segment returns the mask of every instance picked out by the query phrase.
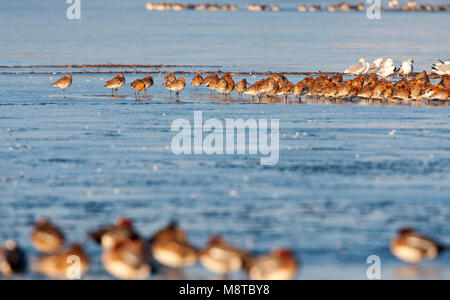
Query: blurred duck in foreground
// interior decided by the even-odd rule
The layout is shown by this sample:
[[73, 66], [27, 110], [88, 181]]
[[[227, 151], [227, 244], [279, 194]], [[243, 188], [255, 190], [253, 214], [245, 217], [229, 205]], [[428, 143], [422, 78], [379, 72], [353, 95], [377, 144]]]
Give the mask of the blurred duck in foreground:
[[274, 249], [270, 254], [254, 259], [249, 269], [249, 275], [252, 280], [290, 280], [294, 278], [298, 270], [299, 265], [291, 251], [284, 249]]
[[153, 256], [158, 262], [167, 267], [178, 269], [195, 265], [198, 259], [198, 253], [196, 249], [188, 243], [186, 233], [181, 229], [178, 226], [174, 221], [165, 228], [156, 233], [151, 240], [151, 244]]
[[108, 81], [106, 81], [105, 87], [113, 89], [112, 90], [112, 95], [114, 95], [114, 90], [117, 97], [118, 95], [119, 97], [118, 90], [119, 88], [123, 87], [123, 86], [125, 83], [125, 78], [123, 74], [120, 74]]
[[143, 240], [137, 239], [139, 240], [127, 240], [119, 242], [114, 248], [104, 252], [102, 256], [102, 263], [106, 270], [112, 275], [123, 280], [142, 280], [148, 278], [151, 272], [149, 249]]
[[243, 270], [250, 259], [250, 254], [246, 251], [229, 244], [222, 236], [213, 236], [209, 241], [207, 246], [201, 251], [199, 256], [201, 264], [210, 272], [225, 276], [230, 273]]
[[63, 233], [54, 225], [47, 219], [40, 219], [36, 224], [32, 230], [31, 235], [31, 241], [34, 247], [39, 251], [43, 253], [53, 253], [59, 250], [63, 246], [65, 242], [65, 238]]
[[87, 272], [89, 265], [89, 259], [80, 244], [75, 244], [66, 249], [54, 254], [44, 255], [39, 257], [33, 262], [32, 269], [37, 272], [49, 277], [57, 279], [78, 279]]
[[94, 231], [90, 232], [89, 235], [92, 239], [101, 245], [104, 250], [110, 250], [116, 247], [120, 243], [124, 241], [133, 240], [139, 240], [140, 238], [138, 233], [134, 230], [132, 220], [125, 218], [118, 218], [115, 225], [106, 226]]
[[406, 228], [400, 230], [397, 235], [393, 238], [390, 244], [390, 248], [393, 255], [402, 260], [406, 262], [414, 264], [418, 264], [425, 260], [433, 260], [446, 249], [443, 245], [436, 241], [411, 229]]
[[62, 89], [63, 91], [64, 98], [66, 98], [65, 92], [65, 88], [66, 89], [71, 86], [72, 82], [72, 76], [69, 74], [64, 77], [58, 80], [51, 85], [54, 87], [58, 87]]
[[8, 276], [25, 272], [27, 263], [26, 261], [25, 254], [17, 245], [13, 240], [7, 240], [4, 247], [0, 246], [0, 271], [3, 275]]

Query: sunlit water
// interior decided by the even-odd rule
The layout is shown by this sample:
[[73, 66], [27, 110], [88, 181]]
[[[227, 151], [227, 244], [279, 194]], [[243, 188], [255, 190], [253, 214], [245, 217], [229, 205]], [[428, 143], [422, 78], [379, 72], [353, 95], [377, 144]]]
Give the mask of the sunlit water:
[[[156, 75], [147, 100], [136, 102], [128, 83], [142, 75], [127, 75], [127, 86], [120, 91], [122, 98], [113, 98], [103, 84], [111, 75], [76, 75], [64, 101], [60, 90], [49, 86], [58, 75], [0, 75], [0, 239], [15, 238], [32, 257], [35, 253], [28, 240], [31, 225], [40, 217], [49, 217], [63, 229], [71, 242], [83, 242], [94, 261], [87, 278], [110, 278], [102, 269], [99, 258], [100, 249], [86, 238], [86, 231], [111, 222], [118, 216], [130, 216], [146, 238], [170, 220], [178, 220], [187, 231], [193, 244], [201, 247], [212, 234], [222, 233], [232, 242], [256, 253], [263, 253], [278, 245], [294, 249], [303, 266], [298, 278], [366, 278], [367, 256], [378, 255], [382, 259], [383, 278], [450, 278], [450, 256], [446, 254], [414, 274], [388, 252], [389, 240], [398, 228], [409, 225], [450, 244], [450, 146], [449, 107], [440, 106], [308, 105], [293, 104], [254, 104], [233, 94], [231, 101], [189, 87], [181, 93], [180, 103], [161, 86], [162, 75]], [[0, 12], [0, 65], [96, 63], [189, 64], [224, 65], [228, 70], [267, 71], [339, 71], [360, 57], [391, 56], [399, 60], [410, 56], [416, 58], [418, 69], [429, 67], [433, 60], [449, 54], [449, 15], [445, 13], [384, 14], [381, 21], [368, 21], [363, 13], [330, 13], [304, 14], [286, 11], [278, 13], [222, 12], [146, 12], [142, 8], [146, 1], [91, 1], [84, 3], [82, 21], [67, 21], [63, 1], [9, 1]], [[203, 118], [280, 119], [280, 162], [274, 166], [260, 166], [259, 156], [245, 155], [174, 155], [169, 147], [174, 133], [169, 130], [175, 118], [192, 119], [196, 110], [203, 112]], [[213, 277], [199, 266], [185, 271], [185, 278], [208, 278]], [[25, 278], [40, 278], [37, 274], [28, 273]], [[289, 77], [295, 82], [302, 77]], [[296, 1], [287, 1], [295, 8]]]

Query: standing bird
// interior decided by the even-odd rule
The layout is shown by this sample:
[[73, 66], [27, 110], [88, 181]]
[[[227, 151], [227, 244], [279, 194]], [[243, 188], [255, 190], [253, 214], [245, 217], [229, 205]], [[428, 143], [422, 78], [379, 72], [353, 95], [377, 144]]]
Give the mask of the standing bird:
[[226, 95], [226, 91], [228, 90], [228, 84], [227, 80], [223, 77], [219, 79], [219, 80], [215, 86], [215, 90], [220, 94], [222, 94], [222, 93]]
[[135, 230], [132, 222], [130, 219], [122, 218], [117, 218], [115, 225], [111, 225], [103, 227], [88, 234], [94, 241], [101, 245], [103, 249], [108, 250], [112, 249], [118, 244], [124, 241], [131, 240], [139, 240], [140, 238], [138, 234]]
[[385, 60], [381, 57], [375, 60], [370, 64], [369, 69], [367, 73], [370, 74], [376, 74], [378, 72], [382, 65], [384, 61]]
[[201, 84], [201, 85], [205, 85], [205, 86], [209, 87], [209, 85], [213, 82], [217, 82], [219, 79], [218, 75], [216, 74], [218, 73], [214, 73], [214, 74], [208, 76], [204, 78]]
[[236, 85], [236, 92], [239, 93], [239, 94], [242, 99], [242, 94], [246, 91], [247, 87], [247, 82], [245, 78], [243, 79], [239, 82]]
[[174, 81], [165, 87], [168, 89], [171, 91], [172, 91], [176, 92], [177, 98], [178, 98], [180, 91], [182, 91], [185, 87], [186, 84], [185, 81], [184, 77], [180, 76], [182, 77], [178, 77], [180, 78]]
[[127, 280], [142, 280], [148, 278], [151, 272], [150, 260], [150, 256], [147, 245], [141, 240], [126, 240], [116, 245], [114, 248], [104, 252], [102, 256], [102, 263], [106, 270], [112, 275], [120, 279]]
[[74, 279], [86, 273], [89, 266], [89, 259], [80, 244], [75, 244], [64, 250], [55, 254], [45, 255], [37, 258], [33, 264], [32, 269], [37, 272], [52, 278], [70, 279]]
[[201, 84], [202, 84], [203, 80], [202, 76], [199, 74], [198, 74], [192, 79], [191, 84], [191, 86], [196, 87], [197, 90], [198, 88]]
[[165, 228], [156, 233], [151, 240], [153, 257], [160, 263], [168, 267], [177, 269], [195, 265], [198, 259], [198, 254], [196, 249], [188, 243], [186, 233], [181, 229], [180, 229], [176, 223], [172, 222]]
[[414, 60], [410, 58], [406, 61], [403, 62], [399, 71], [398, 72], [399, 75], [402, 76], [407, 76], [413, 72], [413, 66]]
[[215, 236], [210, 239], [206, 248], [201, 251], [199, 259], [202, 265], [211, 272], [222, 275], [226, 275], [231, 272], [237, 272], [245, 268], [247, 263], [250, 259], [250, 256], [248, 252], [231, 245], [221, 236]]
[[351, 75], [359, 75], [367, 73], [369, 69], [369, 63], [366, 62], [364, 58], [361, 58], [356, 64], [349, 67], [344, 71], [344, 74]]
[[[135, 96], [137, 100], [139, 97], [139, 92], [142, 91], [143, 93], [143, 97], [145, 97], [145, 87], [146, 85], [144, 81], [140, 79], [138, 79], [134, 81], [129, 85], [132, 86], [135, 91]], [[137, 90], [137, 94], [136, 96], [136, 92]]]
[[145, 84], [144, 93], [144, 97], [145, 95], [146, 89], [150, 88], [154, 84], [154, 80], [152, 76], [150, 75], [145, 75], [147, 76], [141, 79]]
[[172, 72], [164, 78], [163, 82], [163, 86], [166, 87], [171, 83], [176, 80], [176, 78], [173, 72]]
[[53, 253], [59, 250], [63, 246], [65, 242], [65, 238], [63, 233], [54, 225], [47, 219], [40, 219], [36, 224], [32, 230], [31, 235], [31, 241], [33, 246], [39, 251], [45, 253]]
[[120, 74], [108, 81], [106, 81], [105, 87], [113, 89], [112, 90], [112, 96], [114, 92], [115, 89], [116, 96], [119, 96], [118, 91], [118, 89], [122, 87], [125, 83], [125, 78], [123, 74]]
[[251, 263], [251, 267], [249, 269], [249, 275], [252, 280], [290, 280], [294, 278], [298, 270], [298, 263], [295, 258], [292, 252], [288, 250], [284, 249], [274, 249], [270, 254], [257, 258]]
[[392, 59], [390, 58], [383, 63], [381, 67], [376, 74], [384, 78], [388, 77], [394, 74], [396, 68]]
[[56, 87], [58, 87], [62, 89], [63, 91], [64, 98], [66, 98], [65, 92], [65, 88], [66, 89], [71, 86], [72, 82], [72, 76], [69, 74], [66, 75], [66, 76], [58, 80], [52, 84], [51, 85], [51, 86]]
[[409, 263], [416, 264], [420, 263], [424, 260], [433, 260], [441, 253], [445, 250], [445, 247], [438, 242], [415, 231], [411, 229], [406, 228], [400, 230], [397, 235], [393, 238], [390, 244], [390, 249], [393, 255], [402, 260]]
[[14, 274], [22, 273], [25, 271], [27, 263], [26, 261], [25, 254], [17, 245], [14, 241], [8, 240], [5, 245], [4, 249], [0, 244], [0, 273], [6, 276], [10, 276]]

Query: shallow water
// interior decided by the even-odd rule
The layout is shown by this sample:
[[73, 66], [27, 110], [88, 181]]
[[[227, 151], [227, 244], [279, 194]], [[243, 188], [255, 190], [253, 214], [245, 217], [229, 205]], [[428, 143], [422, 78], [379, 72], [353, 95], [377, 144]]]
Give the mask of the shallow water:
[[[180, 221], [194, 244], [201, 247], [212, 234], [221, 233], [234, 243], [260, 254], [278, 246], [291, 247], [303, 264], [299, 279], [326, 278], [366, 279], [367, 256], [380, 255], [384, 278], [450, 278], [450, 257], [447, 253], [418, 272], [412, 272], [389, 253], [388, 243], [395, 231], [402, 226], [415, 227], [450, 244], [450, 132], [448, 107], [416, 106], [254, 104], [233, 94], [232, 102], [189, 87], [180, 95], [180, 103], [161, 86], [163, 75], [158, 75], [146, 101], [136, 102], [128, 84], [120, 92], [122, 98], [112, 98], [103, 85], [110, 75], [74, 75], [74, 82], [63, 101], [61, 91], [49, 86], [58, 75], [0, 75], [0, 240], [15, 237], [31, 255], [36, 254], [28, 242], [29, 228], [39, 217], [49, 217], [67, 233], [70, 241], [82, 241], [95, 261], [87, 278], [110, 278], [101, 268], [98, 247], [87, 240], [86, 231], [111, 222], [118, 216], [131, 216], [142, 234], [148, 236], [173, 218]], [[293, 12], [268, 13], [232, 12], [168, 12], [153, 14], [139, 9], [144, 1], [98, 1], [86, 3], [85, 16], [79, 23], [65, 20], [64, 5], [52, 6], [57, 2], [11, 1], [0, 10], [0, 65], [10, 65], [94, 63], [219, 64], [229, 70], [280, 71], [339, 71], [360, 56], [373, 57], [388, 55], [397, 59], [414, 56], [419, 67], [426, 68], [435, 58], [448, 56], [450, 45], [444, 34], [449, 26], [448, 14], [389, 14], [377, 24], [356, 13], [304, 15]], [[179, 117], [193, 120], [193, 112], [203, 111], [203, 118], [280, 119], [280, 162], [272, 167], [259, 165], [259, 156], [240, 156], [174, 155], [170, 150], [172, 122]], [[213, 276], [199, 267], [186, 270], [185, 278], [209, 278]], [[2, 18], [7, 12], [15, 12], [17, 18]], [[127, 84], [141, 75], [127, 75]], [[119, 25], [114, 32], [108, 31], [109, 25]], [[35, 274], [27, 274], [25, 278], [41, 278]], [[28, 2], [30, 10], [19, 10]], [[410, 26], [413, 21], [421, 23], [420, 27]]]

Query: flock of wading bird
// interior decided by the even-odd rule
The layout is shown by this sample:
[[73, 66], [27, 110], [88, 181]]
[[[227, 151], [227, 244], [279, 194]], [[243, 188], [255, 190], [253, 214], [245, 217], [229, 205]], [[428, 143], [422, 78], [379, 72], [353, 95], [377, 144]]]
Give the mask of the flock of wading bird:
[[[117, 278], [127, 280], [147, 279], [155, 268], [155, 263], [179, 271], [186, 267], [194, 266], [199, 262], [210, 272], [226, 277], [230, 273], [243, 271], [253, 280], [289, 280], [295, 277], [300, 268], [298, 261], [293, 252], [287, 249], [277, 248], [265, 255], [256, 256], [244, 249], [228, 243], [223, 236], [213, 236], [201, 251], [189, 243], [186, 232], [175, 223], [171, 223], [166, 227], [158, 231], [149, 239], [143, 238], [135, 229], [131, 220], [124, 218], [119, 218], [114, 225], [105, 226], [88, 233], [89, 237], [103, 248], [101, 260], [106, 271]], [[33, 260], [31, 269], [50, 278], [63, 279], [71, 279], [71, 271], [75, 257], [78, 263], [80, 276], [86, 274], [89, 268], [90, 259], [80, 244], [66, 245], [66, 238], [62, 231], [47, 219], [42, 219], [35, 224], [30, 235], [31, 245], [41, 253]], [[411, 229], [401, 229], [395, 237], [390, 241], [390, 249], [393, 255], [406, 262], [416, 265], [426, 260], [433, 260], [440, 254], [448, 249], [435, 240]], [[26, 272], [28, 263], [25, 252], [12, 240], [8, 240], [3, 248], [0, 244], [0, 270], [5, 276], [9, 276]]]
[[[436, 84], [431, 83], [429, 76], [425, 71], [408, 80], [413, 71], [413, 60], [409, 59], [403, 62], [398, 70], [391, 59], [378, 58], [370, 64], [361, 58], [358, 63], [331, 77], [325, 73], [315, 78], [308, 76], [295, 85], [282, 74], [275, 73], [249, 86], [247, 80], [243, 79], [236, 84], [229, 72], [221, 77], [214, 73], [204, 78], [198, 73], [191, 81], [191, 86], [196, 87], [205, 86], [212, 92], [214, 91], [227, 97], [234, 89], [242, 99], [243, 94], [261, 99], [265, 96], [270, 98], [277, 97], [284, 97], [286, 101], [292, 95], [301, 101], [302, 96], [315, 97], [326, 99], [336, 99], [351, 100], [355, 99], [382, 100], [397, 102], [427, 100], [438, 100], [445, 101], [450, 98], [450, 60], [438, 62], [431, 67], [432, 71], [443, 77], [441, 81]], [[183, 76], [176, 78], [175, 73], [171, 73], [162, 80], [165, 88], [176, 93], [177, 97], [187, 84]], [[134, 80], [131, 85], [135, 92], [136, 100], [142, 91], [145, 98], [145, 90], [154, 85], [154, 78], [148, 74], [145, 78]], [[112, 89], [112, 93], [118, 95], [118, 89], [124, 86], [125, 78], [123, 74], [119, 74], [111, 80], [107, 81], [105, 87]], [[72, 84], [72, 76], [69, 74], [51, 85], [63, 89], [65, 98], [65, 89]], [[394, 83], [385, 78], [394, 75], [403, 76], [403, 78]], [[355, 75], [354, 79], [344, 80], [344, 75]]]
[[[150, 11], [166, 11], [170, 10], [175, 11], [191, 10], [202, 11], [238, 11], [239, 9], [238, 5], [232, 4], [213, 4], [209, 3], [199, 4], [164, 3], [154, 3], [150, 2], [146, 4], [146, 9]], [[418, 4], [414, 1], [408, 1], [403, 4], [399, 4], [398, 0], [390, 0], [387, 7], [382, 6], [380, 10], [387, 11], [422, 11], [433, 12], [446, 11], [450, 10], [450, 6], [447, 4], [442, 5], [422, 4]], [[297, 6], [297, 10], [301, 12], [314, 12], [324, 10], [329, 12], [344, 11], [365, 11], [366, 8], [364, 3], [360, 3], [356, 5], [353, 5], [343, 2], [336, 5], [330, 5], [323, 7], [321, 5], [313, 4], [308, 6], [303, 4]], [[256, 12], [269, 11], [277, 12], [281, 10], [280, 5], [276, 4], [271, 6], [266, 4], [247, 4], [247, 10]]]

